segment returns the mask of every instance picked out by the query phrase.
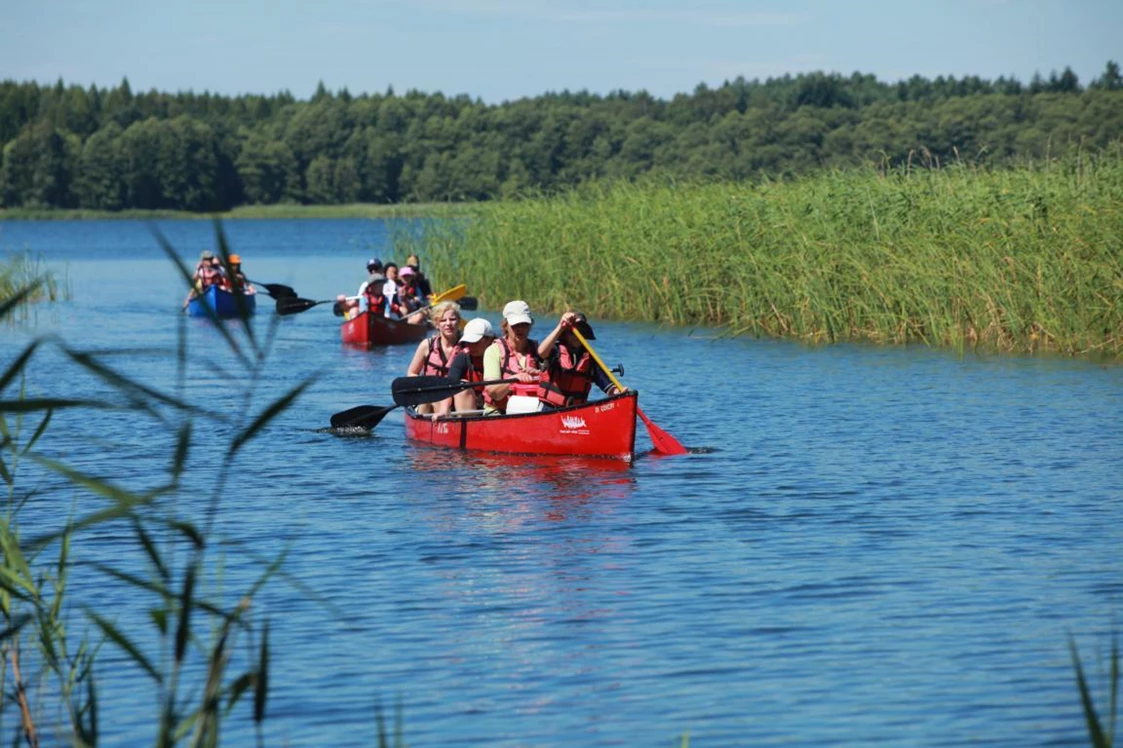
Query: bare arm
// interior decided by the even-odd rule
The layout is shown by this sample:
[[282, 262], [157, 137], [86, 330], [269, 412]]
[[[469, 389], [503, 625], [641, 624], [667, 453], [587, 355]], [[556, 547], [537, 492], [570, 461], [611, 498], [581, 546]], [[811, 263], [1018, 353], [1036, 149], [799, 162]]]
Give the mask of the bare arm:
[[408, 376], [419, 376], [423, 372], [426, 358], [428, 357], [430, 340], [428, 338], [420, 342], [406, 372]]
[[546, 336], [539, 343], [537, 352], [539, 357], [543, 360], [548, 359], [562, 333], [571, 326], [577, 315], [572, 312], [566, 312], [561, 318], [557, 326]]

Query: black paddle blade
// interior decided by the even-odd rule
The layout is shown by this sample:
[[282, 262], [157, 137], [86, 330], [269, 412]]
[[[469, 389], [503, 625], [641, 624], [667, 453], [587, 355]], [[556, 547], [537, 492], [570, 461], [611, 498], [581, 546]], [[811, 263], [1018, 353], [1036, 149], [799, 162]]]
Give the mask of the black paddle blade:
[[392, 397], [398, 406], [414, 406], [422, 404], [438, 402], [463, 390], [491, 385], [517, 382], [517, 379], [500, 379], [477, 382], [469, 382], [436, 376], [397, 377], [392, 383]]
[[395, 378], [392, 383], [392, 394], [395, 404], [403, 406], [413, 406], [440, 401], [470, 386], [471, 383], [439, 376], [414, 376]]
[[380, 406], [362, 405], [332, 415], [330, 422], [332, 428], [360, 428], [373, 429], [387, 414], [399, 406]]
[[261, 284], [266, 290], [269, 295], [275, 299], [292, 298], [298, 297], [295, 290], [287, 285], [269, 283], [267, 284]]
[[478, 309], [478, 298], [469, 296], [463, 297], [457, 302], [462, 310], [474, 311], [474, 310]]
[[316, 301], [294, 297], [277, 299], [276, 306], [277, 313], [282, 316], [300, 313], [320, 304], [331, 303], [330, 301]]
[[263, 283], [256, 281], [250, 280], [250, 282], [265, 289], [267, 294], [275, 299], [290, 298], [298, 296], [294, 289], [286, 285], [273, 283]]

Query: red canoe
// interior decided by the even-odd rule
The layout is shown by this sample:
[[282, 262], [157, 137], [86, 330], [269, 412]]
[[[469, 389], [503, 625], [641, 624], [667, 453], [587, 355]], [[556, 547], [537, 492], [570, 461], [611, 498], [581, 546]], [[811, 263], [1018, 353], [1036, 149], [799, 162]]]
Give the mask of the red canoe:
[[403, 344], [413, 342], [418, 342], [427, 336], [432, 328], [427, 324], [412, 324], [368, 313], [364, 311], [354, 318], [344, 322], [341, 327], [341, 337], [344, 344], [363, 347]]
[[576, 406], [534, 413], [488, 416], [478, 415], [452, 416], [433, 421], [429, 415], [417, 415], [412, 408], [406, 410], [405, 426], [407, 438], [437, 446], [495, 452], [543, 455], [567, 455], [616, 459], [631, 462], [634, 456], [638, 392], [628, 391], [612, 397]]

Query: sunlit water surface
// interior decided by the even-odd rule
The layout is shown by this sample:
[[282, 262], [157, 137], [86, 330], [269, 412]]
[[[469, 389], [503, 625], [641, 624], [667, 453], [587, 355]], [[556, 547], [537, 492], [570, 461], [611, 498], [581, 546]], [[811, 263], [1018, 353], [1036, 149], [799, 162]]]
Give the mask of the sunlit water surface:
[[[257, 383], [254, 413], [309, 376], [319, 375], [311, 389], [241, 452], [218, 514], [218, 531], [238, 546], [222, 555], [223, 579], [207, 593], [234, 599], [278, 552], [287, 549], [286, 574], [267, 585], [254, 610], [270, 619], [273, 656], [267, 743], [294, 745], [368, 745], [374, 740], [376, 707], [401, 708], [406, 740], [413, 746], [671, 745], [688, 732], [692, 745], [1087, 745], [1068, 644], [1073, 636], [1100, 699], [1106, 699], [1107, 654], [1123, 601], [1123, 367], [1086, 361], [854, 346], [810, 348], [786, 342], [719, 338], [713, 331], [595, 322], [597, 351], [611, 363], [622, 362], [648, 416], [694, 451], [683, 458], [658, 458], [641, 426], [635, 465], [467, 454], [406, 444], [399, 410], [364, 438], [325, 432], [331, 413], [360, 404], [390, 405], [388, 382], [404, 373], [413, 346], [358, 352], [340, 346], [337, 320], [326, 305], [278, 321], [265, 377]], [[131, 349], [106, 360], [146, 384], [176, 390], [176, 338], [182, 328], [191, 357], [184, 386], [190, 399], [229, 409], [241, 406], [238, 370], [212, 323], [180, 317], [183, 286], [144, 223], [92, 222], [0, 223], [0, 249], [33, 251], [72, 284], [73, 300], [34, 311], [32, 325], [0, 330], [4, 367], [34, 334], [53, 333], [80, 350]], [[225, 228], [251, 279], [292, 284], [303, 297], [321, 300], [358, 287], [367, 256], [391, 259], [390, 231], [381, 221], [230, 221]], [[138, 413], [57, 416], [42, 448], [83, 469], [143, 486], [167, 469], [173, 436]], [[153, 687], [108, 645], [99, 660], [102, 727], [107, 744], [151, 744], [157, 710]], [[146, 600], [103, 577], [76, 573], [73, 595], [113, 614], [144, 641]], [[81, 538], [74, 553], [139, 573], [149, 572], [127, 529], [106, 526]], [[39, 358], [34, 391], [78, 396], [106, 391], [48, 347]], [[70, 491], [48, 490], [22, 516], [43, 529], [104, 505]], [[159, 224], [189, 263], [214, 242], [206, 221]], [[229, 434], [215, 433], [214, 447], [192, 454], [191, 473], [208, 486]], [[247, 708], [237, 708], [226, 725], [226, 745], [255, 745]], [[264, 295], [253, 329], [263, 338], [277, 319]], [[180, 510], [201, 516], [206, 493], [180, 497]]]

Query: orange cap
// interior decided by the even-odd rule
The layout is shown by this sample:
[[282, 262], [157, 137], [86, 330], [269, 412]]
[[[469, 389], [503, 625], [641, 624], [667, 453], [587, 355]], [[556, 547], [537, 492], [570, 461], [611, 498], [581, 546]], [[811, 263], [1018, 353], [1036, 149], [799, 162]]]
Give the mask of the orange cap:
[[241, 259], [238, 254], [231, 254], [228, 259], [230, 264], [241, 264]]

